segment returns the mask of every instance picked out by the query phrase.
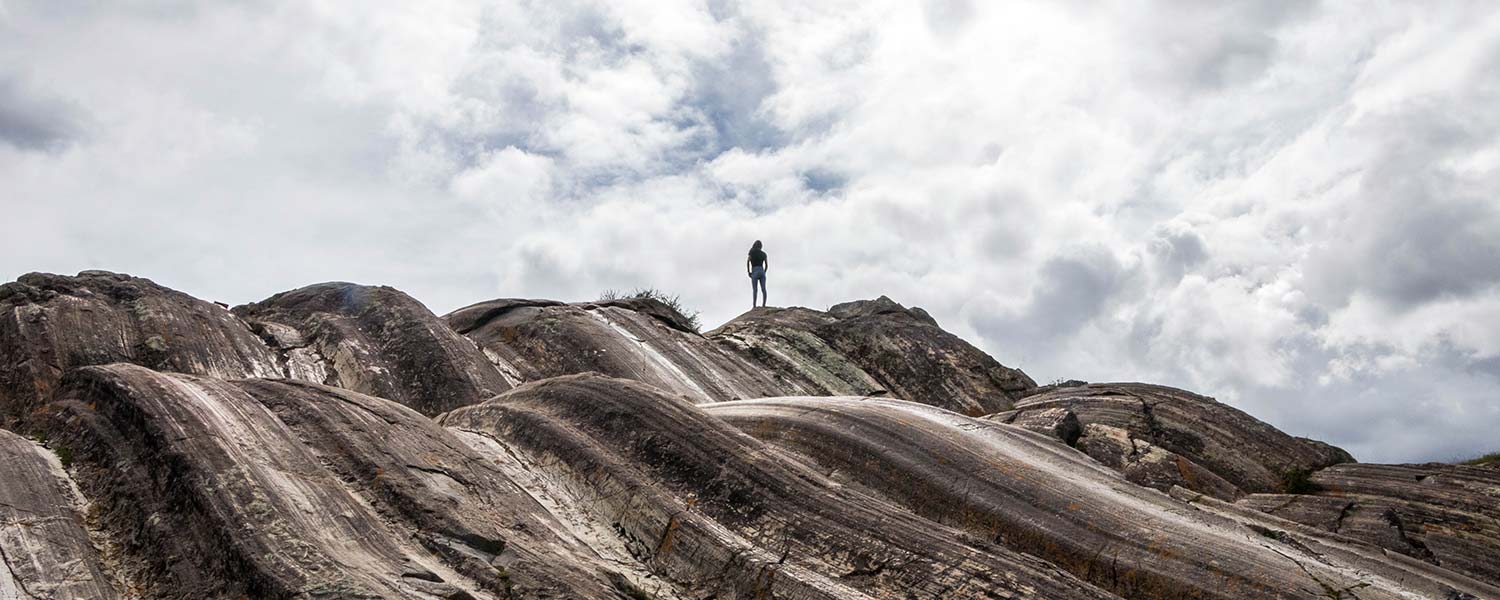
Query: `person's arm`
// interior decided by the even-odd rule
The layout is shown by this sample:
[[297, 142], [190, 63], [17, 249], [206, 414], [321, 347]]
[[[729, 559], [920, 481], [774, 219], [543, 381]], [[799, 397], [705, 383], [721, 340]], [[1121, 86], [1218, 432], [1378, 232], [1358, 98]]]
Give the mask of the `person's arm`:
[[764, 272], [768, 273], [769, 271], [769, 259], [768, 254], [764, 261], [763, 268]]
[[746, 265], [747, 276], [751, 274], [752, 270], [751, 263], [751, 259], [747, 256]]

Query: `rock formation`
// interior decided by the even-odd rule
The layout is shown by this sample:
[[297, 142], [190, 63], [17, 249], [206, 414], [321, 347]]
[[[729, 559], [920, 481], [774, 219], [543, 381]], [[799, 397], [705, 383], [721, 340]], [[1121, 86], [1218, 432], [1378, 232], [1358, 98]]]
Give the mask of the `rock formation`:
[[1230, 501], [1245, 493], [1279, 491], [1285, 484], [1285, 479], [1334, 464], [1354, 461], [1346, 452], [1320, 442], [1292, 437], [1245, 413], [1209, 398], [1163, 386], [1120, 383], [1116, 384], [1083, 384], [1056, 388], [1022, 399], [1012, 411], [989, 415], [988, 419], [1053, 435], [1137, 483], [1164, 491], [1180, 486]]
[[1443, 465], [1362, 465], [1332, 446], [1292, 437], [1210, 398], [1141, 383], [1042, 387], [941, 329], [929, 315], [883, 298], [814, 309], [757, 309], [703, 336], [666, 305], [643, 299], [574, 304], [540, 300], [493, 300], [439, 318], [398, 290], [339, 283], [313, 285], [230, 310], [134, 277], [90, 271], [73, 277], [31, 273], [0, 291], [0, 600], [90, 598], [577, 598], [685, 600], [707, 598], [1146, 598], [1497, 598], [1500, 469]]
[[365, 286], [346, 283], [325, 283], [277, 294], [266, 300], [232, 309], [279, 354], [285, 376], [328, 384], [400, 402], [430, 416], [486, 399], [512, 386], [471, 342], [456, 333], [420, 303], [394, 288]]
[[804, 309], [755, 309], [711, 332], [709, 336], [766, 371], [779, 374], [791, 384], [782, 395], [886, 395], [937, 406], [975, 416], [1009, 408], [1015, 400], [1037, 385], [1022, 372], [1002, 366], [987, 354], [938, 327], [935, 321], [919, 308], [908, 309], [883, 296], [876, 300], [852, 302], [834, 306], [826, 313]]
[[1500, 582], [1500, 467], [1437, 464], [1405, 465], [1341, 464], [1310, 474], [1301, 494], [1255, 494], [1240, 500], [1240, 504], [1313, 527], [1365, 541], [1405, 555], [1484, 580]]

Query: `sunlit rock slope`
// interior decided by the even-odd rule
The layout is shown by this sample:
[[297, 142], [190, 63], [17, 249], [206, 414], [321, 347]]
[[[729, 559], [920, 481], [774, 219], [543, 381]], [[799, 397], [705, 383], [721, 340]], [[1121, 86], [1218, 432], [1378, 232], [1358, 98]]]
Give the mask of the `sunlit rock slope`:
[[924, 312], [884, 299], [811, 309], [757, 309], [703, 336], [667, 305], [642, 299], [573, 304], [541, 300], [493, 300], [439, 318], [399, 290], [342, 283], [316, 284], [231, 310], [124, 274], [88, 272], [72, 277], [32, 273], [0, 291], [0, 600], [84, 598], [601, 598], [605, 599], [1216, 598], [1500, 599], [1495, 564], [1500, 479], [1492, 468], [1439, 465], [1362, 465], [1327, 444], [1292, 437], [1213, 399], [1159, 386], [1112, 384], [1044, 387], [943, 330]]

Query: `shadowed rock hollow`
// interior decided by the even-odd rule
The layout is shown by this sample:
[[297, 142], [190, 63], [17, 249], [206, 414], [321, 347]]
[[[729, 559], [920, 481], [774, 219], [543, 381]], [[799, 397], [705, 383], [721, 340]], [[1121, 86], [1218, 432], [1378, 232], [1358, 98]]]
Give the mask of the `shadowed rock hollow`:
[[0, 287], [0, 532], [0, 598], [579, 598], [684, 600], [714, 598], [1148, 598], [1497, 598], [1496, 469], [1445, 465], [1362, 465], [1332, 446], [1290, 436], [1210, 398], [1159, 386], [1112, 384], [1037, 389], [1031, 379], [940, 329], [930, 316], [884, 298], [815, 309], [757, 309], [703, 336], [667, 306], [647, 300], [570, 304], [543, 300], [494, 300], [438, 317], [398, 290], [341, 283], [311, 285], [232, 310], [126, 275], [90, 271], [75, 277], [32, 274]]

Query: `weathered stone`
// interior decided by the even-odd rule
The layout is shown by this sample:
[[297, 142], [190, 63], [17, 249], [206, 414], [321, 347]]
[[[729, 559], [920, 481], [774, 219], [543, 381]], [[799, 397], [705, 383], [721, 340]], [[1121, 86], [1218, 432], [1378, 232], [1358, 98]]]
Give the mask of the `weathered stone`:
[[[543, 300], [495, 300], [438, 319], [397, 290], [340, 284], [310, 285], [230, 312], [140, 279], [88, 271], [76, 277], [29, 275], [0, 289], [0, 408], [57, 451], [0, 432], [0, 599], [39, 597], [218, 598], [793, 598], [1500, 598], [1495, 585], [1497, 467], [1335, 465], [1351, 457], [1324, 443], [1292, 437], [1210, 399], [1153, 385], [1069, 383], [1044, 388], [938, 328], [929, 315], [883, 298], [839, 305], [828, 311], [759, 308], [704, 336], [670, 306], [645, 298], [569, 305]], [[713, 404], [738, 397], [850, 395], [882, 398], [778, 398]], [[1219, 501], [1285, 487], [1307, 495], [1253, 494], [1236, 504]], [[963, 416], [1011, 407], [979, 421]]]
[[615, 587], [582, 543], [560, 537], [546, 512], [461, 441], [418, 414], [389, 401], [301, 382], [228, 381], [154, 372], [134, 365], [119, 364], [75, 369], [66, 380], [49, 430], [53, 441], [72, 448], [75, 474], [83, 492], [96, 500], [103, 530], [122, 543], [128, 562], [124, 576], [144, 587], [146, 597], [511, 597], [607, 597]]
[[[1114, 383], [1061, 387], [1020, 400], [1013, 411], [994, 418], [1025, 425], [1033, 413], [1063, 408], [1073, 412], [1085, 429], [1075, 446], [1107, 465], [1130, 472], [1137, 471], [1131, 479], [1164, 491], [1176, 484], [1229, 501], [1246, 492], [1270, 492], [1280, 490], [1287, 476], [1353, 460], [1346, 452], [1333, 446], [1288, 435], [1243, 412], [1205, 397], [1168, 387], [1133, 383]], [[1147, 451], [1142, 442], [1161, 452]]]
[[926, 312], [907, 309], [883, 296], [876, 300], [839, 304], [825, 313], [802, 308], [753, 310], [707, 334], [735, 353], [788, 381], [784, 394], [839, 395], [885, 395], [938, 406], [976, 416], [1010, 408], [1013, 402], [1036, 384], [1020, 370], [1004, 367], [987, 354], [938, 327]]
[[[84, 506], [59, 457], [51, 451], [8, 431], [0, 430], [0, 599], [57, 600], [75, 599], [84, 600], [117, 598], [121, 596], [84, 526]], [[66, 448], [57, 450], [68, 457]]]
[[479, 401], [509, 389], [511, 385], [469, 340], [459, 335], [417, 301], [396, 289], [335, 282], [318, 284], [275, 295], [261, 302], [236, 307], [232, 312], [242, 318], [279, 353], [287, 376], [345, 388], [402, 403], [430, 416]]
[[85, 271], [74, 277], [37, 273], [22, 275], [16, 282], [0, 285], [0, 414], [12, 422], [24, 418], [52, 396], [64, 371], [77, 366], [129, 362], [161, 370], [227, 378], [282, 376], [274, 356], [245, 325], [222, 307], [158, 285], [146, 279], [99, 271]]
[[593, 372], [640, 381], [703, 402], [776, 395], [783, 387], [776, 375], [743, 360], [691, 330], [669, 307], [656, 300], [642, 298], [592, 303], [562, 304], [533, 301], [499, 300], [469, 306], [444, 317], [453, 328], [476, 342], [497, 368], [515, 384], [562, 375]]
[[[803, 397], [746, 401], [703, 406], [703, 410], [771, 443], [799, 453], [843, 481], [886, 497], [925, 517], [1046, 560], [1125, 598], [1318, 598], [1326, 590], [1357, 590], [1360, 598], [1404, 598], [1456, 589], [1468, 593], [1490, 593], [1494, 588], [1459, 578], [1428, 576], [1396, 564], [1373, 568], [1365, 561], [1344, 561], [1307, 549], [1299, 534], [1272, 540], [1250, 526], [1270, 527], [1270, 520], [1246, 525], [1210, 509], [1198, 511], [1156, 492], [1130, 484], [1071, 449], [1036, 434], [920, 404], [891, 399]], [[1317, 543], [1354, 553], [1374, 551], [1328, 538]]]
[[1317, 472], [1308, 477], [1308, 494], [1259, 494], [1246, 497], [1239, 504], [1290, 520], [1372, 543], [1402, 554], [1487, 581], [1500, 581], [1500, 490], [1500, 470], [1474, 466], [1435, 464], [1415, 465], [1340, 464]]
[[1006, 550], [921, 518], [886, 501], [837, 484], [707, 414], [700, 407], [636, 382], [589, 374], [553, 379], [526, 385], [482, 404], [457, 410], [441, 418], [447, 426], [488, 436], [533, 464], [600, 521], [615, 523], [638, 556], [700, 597], [853, 598], [941, 597], [948, 598], [1014, 597], [1101, 598], [1112, 597], [1041, 560]]

